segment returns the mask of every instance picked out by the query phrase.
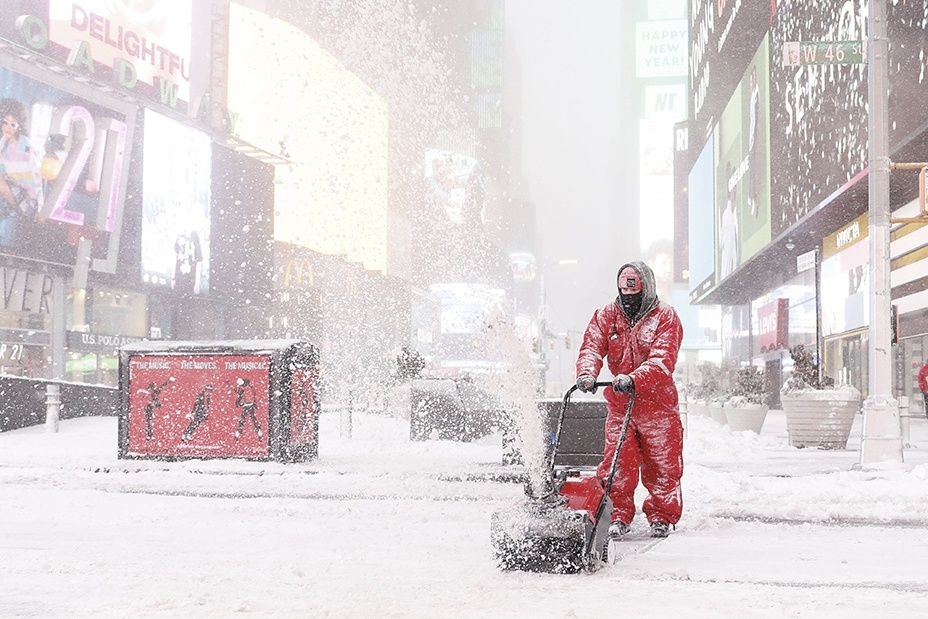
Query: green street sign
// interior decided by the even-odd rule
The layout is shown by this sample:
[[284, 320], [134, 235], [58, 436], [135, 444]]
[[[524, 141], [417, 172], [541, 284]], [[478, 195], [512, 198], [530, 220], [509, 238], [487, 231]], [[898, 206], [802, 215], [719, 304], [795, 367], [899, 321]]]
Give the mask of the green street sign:
[[786, 42], [783, 46], [783, 66], [799, 66], [817, 64], [866, 64], [866, 42], [859, 40], [852, 41], [821, 41], [799, 42]]

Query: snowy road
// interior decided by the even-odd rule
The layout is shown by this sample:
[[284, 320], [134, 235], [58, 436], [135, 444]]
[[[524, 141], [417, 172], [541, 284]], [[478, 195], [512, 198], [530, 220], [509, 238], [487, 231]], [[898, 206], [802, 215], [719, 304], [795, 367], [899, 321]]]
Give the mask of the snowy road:
[[[489, 515], [521, 496], [521, 486], [510, 481], [519, 471], [500, 465], [499, 437], [472, 444], [441, 442], [409, 443], [401, 422], [376, 415], [356, 417], [352, 439], [339, 437], [337, 415], [323, 415], [319, 461], [302, 465], [238, 462], [162, 463], [116, 459], [116, 420], [105, 418], [66, 421], [56, 436], [35, 428], [0, 435], [0, 617], [615, 617], [645, 612], [652, 617], [789, 617], [911, 617], [923, 614], [928, 568], [928, 460], [915, 445], [900, 469], [873, 473], [850, 471], [857, 453], [796, 450], [787, 446], [780, 420], [771, 417], [761, 437], [734, 435], [707, 419], [692, 419], [687, 440], [686, 515], [674, 535], [647, 550], [591, 575], [564, 576], [499, 572], [493, 563], [489, 535]], [[928, 427], [919, 423], [912, 435], [928, 451]], [[857, 524], [812, 523], [829, 518]]]

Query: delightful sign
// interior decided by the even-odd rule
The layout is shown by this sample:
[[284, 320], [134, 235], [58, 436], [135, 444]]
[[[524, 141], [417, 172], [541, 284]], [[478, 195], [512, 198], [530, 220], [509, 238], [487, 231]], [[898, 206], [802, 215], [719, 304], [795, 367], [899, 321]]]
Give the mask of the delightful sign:
[[83, 0], [79, 1], [49, 0], [46, 6], [39, 6], [33, 14], [17, 14], [14, 10], [0, 18], [0, 37], [42, 53], [95, 78], [108, 80], [123, 88], [173, 108], [185, 110], [190, 99], [191, 81], [192, 0], [134, 3], [103, 0]]

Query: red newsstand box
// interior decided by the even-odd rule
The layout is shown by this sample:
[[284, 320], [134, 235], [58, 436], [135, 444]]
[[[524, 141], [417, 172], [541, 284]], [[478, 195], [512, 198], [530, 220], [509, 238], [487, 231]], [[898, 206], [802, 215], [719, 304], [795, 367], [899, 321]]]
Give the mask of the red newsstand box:
[[289, 462], [304, 461], [318, 456], [318, 351], [311, 343], [295, 340], [244, 340], [240, 341], [148, 341], [122, 346], [119, 357], [119, 458], [135, 459], [237, 458]]

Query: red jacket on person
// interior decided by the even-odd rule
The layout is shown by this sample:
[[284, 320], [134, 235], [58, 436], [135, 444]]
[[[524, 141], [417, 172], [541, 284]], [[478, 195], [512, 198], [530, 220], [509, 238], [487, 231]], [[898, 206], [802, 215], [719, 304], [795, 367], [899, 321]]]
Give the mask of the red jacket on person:
[[[673, 375], [683, 336], [682, 324], [674, 308], [657, 298], [653, 274], [649, 277], [642, 272], [642, 305], [637, 316], [632, 319], [628, 318], [616, 300], [595, 311], [585, 333], [576, 364], [576, 376], [587, 375], [598, 377], [605, 360], [612, 375], [627, 374], [633, 379], [636, 397], [635, 414], [649, 415], [662, 413], [678, 415], [678, 395]], [[629, 396], [607, 389], [605, 395], [608, 402], [624, 411]], [[629, 264], [641, 272], [641, 266], [650, 274], [650, 268], [639, 262]]]

